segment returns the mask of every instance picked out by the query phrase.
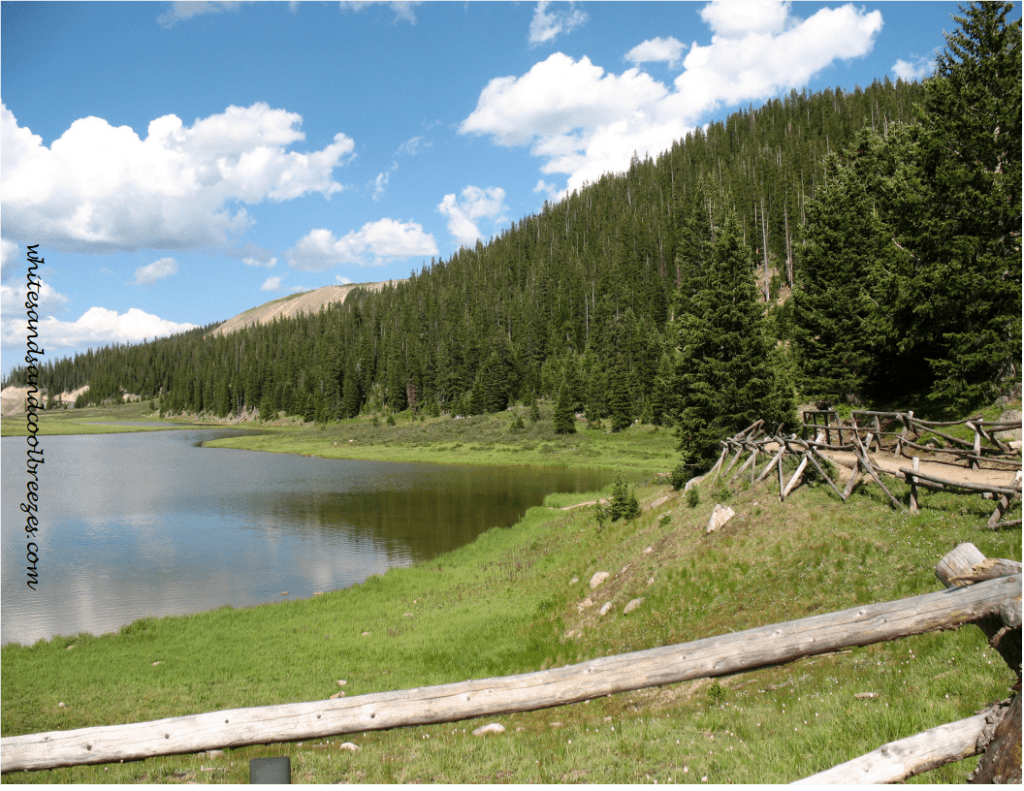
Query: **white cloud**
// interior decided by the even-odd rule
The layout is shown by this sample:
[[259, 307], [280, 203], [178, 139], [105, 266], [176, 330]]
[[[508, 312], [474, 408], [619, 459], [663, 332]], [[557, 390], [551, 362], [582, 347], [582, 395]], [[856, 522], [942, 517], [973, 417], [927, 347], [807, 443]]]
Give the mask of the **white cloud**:
[[[91, 307], [76, 322], [63, 322], [51, 316], [39, 322], [40, 345], [48, 348], [98, 346], [116, 343], [136, 342], [194, 329], [196, 325], [165, 320], [133, 307], [123, 314], [100, 307]], [[18, 326], [18, 321], [3, 321], [3, 345], [13, 345], [24, 341], [24, 325]]]
[[700, 10], [701, 17], [717, 36], [728, 38], [743, 38], [750, 33], [778, 34], [786, 30], [791, 3], [787, 0], [713, 0]]
[[907, 81], [913, 81], [922, 80], [930, 76], [934, 73], [936, 62], [925, 57], [914, 57], [912, 62], [906, 61], [902, 59], [897, 59], [896, 63], [891, 69], [897, 78]]
[[505, 191], [499, 187], [491, 187], [482, 189], [471, 185], [462, 190], [462, 201], [457, 201], [455, 194], [445, 195], [442, 202], [436, 209], [448, 217], [448, 230], [461, 246], [472, 246], [482, 236], [475, 220], [489, 218], [495, 222], [502, 222], [505, 218], [498, 215], [508, 210], [504, 205]]
[[[22, 284], [15, 287], [0, 284], [0, 311], [5, 316], [5, 325], [9, 317], [16, 317], [12, 321], [19, 324], [19, 331], [24, 335], [25, 322], [27, 321], [25, 304], [27, 300], [27, 284]], [[68, 301], [68, 297], [55, 291], [47, 282], [41, 281], [37, 303], [37, 313], [41, 315], [64, 310]]]
[[664, 39], [659, 37], [645, 41], [630, 50], [625, 56], [626, 60], [636, 64], [647, 62], [667, 62], [671, 68], [680, 58], [685, 47], [683, 43], [670, 36]]
[[277, 264], [277, 257], [272, 257], [264, 263], [256, 258], [250, 256], [242, 259], [245, 265], [254, 267], [258, 267], [262, 266], [268, 268], [272, 268]]
[[606, 172], [625, 171], [633, 154], [656, 156], [699, 124], [717, 107], [764, 99], [806, 84], [811, 77], [837, 60], [861, 57], [870, 51], [882, 26], [881, 12], [859, 9], [850, 4], [835, 9], [823, 8], [805, 20], [788, 18], [789, 3], [759, 3], [732, 11], [732, 2], [708, 4], [701, 13], [715, 32], [709, 45], [692, 44], [682, 64], [683, 70], [670, 87], [633, 67], [619, 75], [607, 73], [584, 56], [578, 61], [562, 53], [553, 54], [520, 77], [493, 78], [481, 93], [475, 110], [462, 122], [459, 131], [465, 134], [489, 134], [499, 146], [531, 146], [531, 153], [543, 160], [542, 174], [567, 173], [569, 190], [581, 188], [586, 181], [595, 181]]
[[63, 251], [90, 252], [132, 251], [144, 248], [185, 249], [222, 245], [253, 223], [239, 203], [256, 204], [264, 200], [283, 201], [318, 191], [326, 197], [343, 188], [331, 178], [333, 169], [351, 157], [355, 142], [340, 132], [323, 150], [306, 153], [284, 150], [304, 138], [300, 116], [259, 102], [247, 108], [231, 106], [222, 113], [197, 120], [188, 128], [175, 114], [152, 120], [143, 140], [128, 126], [114, 127], [96, 116], [79, 119], [48, 148], [29, 129], [20, 127], [11, 111], [0, 105], [2, 116], [2, 230], [4, 238], [36, 241]]
[[9, 275], [13, 275], [17, 265], [21, 260], [21, 249], [19, 245], [6, 239], [0, 238], [0, 279], [7, 279]]
[[298, 241], [293, 249], [288, 251], [289, 264], [294, 268], [305, 271], [322, 271], [338, 264], [379, 265], [393, 260], [415, 256], [434, 256], [438, 254], [438, 249], [432, 235], [424, 232], [420, 224], [412, 222], [403, 223], [389, 218], [384, 218], [378, 221], [367, 223], [358, 231], [352, 231], [339, 239], [328, 229], [315, 229]]
[[266, 291], [276, 291], [281, 289], [281, 283], [283, 276], [273, 276], [275, 277], [270, 277], [261, 285], [261, 290]]
[[534, 193], [544, 193], [549, 201], [554, 201], [558, 199], [559, 190], [555, 184], [546, 182], [541, 178], [537, 183], [533, 190]]
[[413, 9], [413, 7], [420, 4], [419, 0], [404, 1], [400, 0], [393, 0], [390, 2], [379, 3], [378, 0], [341, 0], [340, 5], [342, 9], [349, 9], [357, 12], [371, 5], [384, 4], [388, 5], [394, 13], [394, 21], [405, 21], [415, 25], [416, 19]]
[[171, 27], [178, 22], [187, 20], [195, 16], [221, 12], [227, 10], [236, 10], [242, 4], [238, 2], [231, 2], [226, 0], [222, 2], [211, 2], [203, 0], [177, 0], [172, 3], [172, 8], [157, 18], [157, 23], [166, 28]]
[[414, 136], [400, 146], [394, 156], [405, 154], [410, 156], [414, 156], [418, 153], [421, 146], [426, 147], [430, 146], [432, 142], [423, 143], [423, 136]]
[[352, 283], [353, 281], [347, 277], [342, 276], [336, 274], [335, 279], [339, 284], [343, 285], [347, 285]]
[[588, 15], [582, 11], [573, 8], [573, 3], [569, 2], [569, 10], [548, 12], [549, 0], [540, 0], [536, 7], [529, 31], [529, 43], [534, 46], [554, 40], [560, 33], [568, 33], [588, 21]]
[[165, 257], [148, 265], [139, 267], [135, 271], [135, 285], [147, 285], [153, 283], [177, 273], [178, 269], [178, 264], [174, 258]]

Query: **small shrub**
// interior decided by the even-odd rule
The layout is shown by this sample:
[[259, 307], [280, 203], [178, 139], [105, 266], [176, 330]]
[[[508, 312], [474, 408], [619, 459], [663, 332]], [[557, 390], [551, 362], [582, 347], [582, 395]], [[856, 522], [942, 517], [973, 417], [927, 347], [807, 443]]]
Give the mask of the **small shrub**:
[[700, 500], [699, 490], [695, 487], [691, 487], [686, 493], [686, 503], [689, 508], [696, 508]]
[[616, 521], [620, 519], [631, 520], [640, 515], [640, 508], [639, 503], [634, 493], [629, 487], [624, 476], [620, 473], [615, 479], [610, 507], [611, 521]]
[[386, 424], [389, 426], [395, 426], [396, 422], [393, 414], [389, 413], [387, 417]]
[[669, 481], [673, 489], [677, 491], [682, 489], [685, 485], [693, 476], [693, 472], [691, 467], [681, 462], [674, 468], [670, 474]]
[[726, 690], [716, 680], [708, 689], [708, 695], [709, 703], [714, 706], [720, 705], [726, 696]]
[[525, 424], [520, 414], [516, 413], [510, 425], [510, 430], [512, 431], [525, 430]]

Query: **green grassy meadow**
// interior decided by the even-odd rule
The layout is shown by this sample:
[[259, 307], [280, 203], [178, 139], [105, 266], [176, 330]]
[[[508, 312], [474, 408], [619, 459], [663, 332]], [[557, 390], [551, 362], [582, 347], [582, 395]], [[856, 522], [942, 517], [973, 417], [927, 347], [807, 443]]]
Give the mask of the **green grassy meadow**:
[[[209, 441], [208, 446], [341, 458], [389, 461], [554, 466], [567, 466], [619, 470], [634, 478], [667, 472], [678, 462], [675, 436], [670, 429], [637, 424], [624, 431], [611, 434], [606, 420], [602, 428], [588, 428], [586, 421], [578, 420], [576, 434], [556, 434], [553, 429], [553, 404], [540, 404], [541, 420], [533, 424], [525, 407], [516, 407], [512, 411], [463, 418], [415, 416], [407, 412], [397, 415], [393, 426], [383, 419], [364, 416], [330, 423], [323, 427], [288, 418], [260, 425], [263, 430], [250, 435]], [[523, 429], [512, 428], [517, 413], [523, 419]]]
[[[109, 404], [78, 409], [61, 409], [39, 412], [39, 436], [84, 434], [116, 433], [186, 428], [195, 426], [185, 422], [160, 419], [156, 410], [150, 408], [149, 401], [140, 401], [123, 404]], [[25, 436], [27, 431], [25, 414], [5, 416], [0, 423], [0, 436]], [[148, 422], [150, 426], [121, 426], [108, 424], [115, 421]]]
[[[649, 475], [670, 468], [674, 455], [671, 432], [636, 426], [617, 436], [589, 429], [565, 438], [545, 434], [546, 419], [517, 433], [507, 431], [510, 414], [488, 419], [398, 419], [396, 427], [357, 420], [320, 428], [284, 429], [241, 438], [247, 447], [350, 457], [540, 463], [616, 467], [647, 482], [636, 490], [645, 505], [668, 498], [632, 522], [599, 523], [593, 508], [559, 509], [609, 492], [552, 496], [511, 528], [489, 530], [471, 544], [422, 564], [389, 571], [355, 587], [302, 600], [134, 622], [116, 634], [68, 636], [0, 650], [3, 736], [155, 719], [221, 709], [325, 699], [343, 687], [348, 696], [532, 671], [939, 590], [932, 568], [956, 544], [970, 540], [987, 556], [1021, 560], [1021, 529], [985, 530], [992, 503], [978, 498], [929, 493], [918, 516], [894, 512], [875, 487], [862, 486], [845, 505], [824, 484], [801, 486], [782, 504], [773, 485], [704, 483], [695, 505]], [[247, 782], [250, 758], [289, 755], [293, 782], [431, 783], [780, 783], [813, 774], [905, 736], [971, 715], [1008, 692], [1015, 676], [974, 626], [825, 655], [739, 675], [608, 696], [564, 707], [453, 723], [226, 750], [222, 756], [182, 755], [123, 764], [7, 774], [3, 782]], [[976, 758], [921, 775], [918, 782], [963, 782]], [[738, 516], [714, 534], [703, 531], [715, 502], [730, 504]], [[472, 729], [493, 721], [505, 726], [504, 734], [475, 737]], [[612, 575], [595, 591], [587, 583], [598, 570]], [[624, 615], [625, 602], [643, 597], [641, 607]]]

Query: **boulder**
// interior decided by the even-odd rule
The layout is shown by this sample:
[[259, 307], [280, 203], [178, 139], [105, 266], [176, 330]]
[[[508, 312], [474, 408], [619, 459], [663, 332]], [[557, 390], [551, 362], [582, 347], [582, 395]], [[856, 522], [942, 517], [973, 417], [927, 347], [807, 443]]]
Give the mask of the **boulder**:
[[594, 574], [590, 581], [590, 585], [591, 589], [595, 589], [601, 585], [610, 575], [609, 572], [600, 571]]
[[345, 742], [340, 745], [338, 749], [354, 752], [361, 750], [359, 746], [353, 743], [349, 742]]
[[729, 507], [721, 504], [716, 504], [713, 510], [706, 529], [707, 534], [723, 526], [735, 516], [735, 511]]
[[612, 608], [613, 602], [609, 601], [600, 608], [599, 613], [602, 616], [606, 615], [608, 611]]
[[644, 599], [643, 597], [632, 600], [628, 602], [624, 609], [624, 614], [629, 613], [637, 608], [641, 604], [643, 603]]
[[501, 724], [495, 723], [491, 723], [476, 729], [471, 733], [475, 736], [480, 736], [492, 733], [499, 734], [505, 732], [505, 728]]

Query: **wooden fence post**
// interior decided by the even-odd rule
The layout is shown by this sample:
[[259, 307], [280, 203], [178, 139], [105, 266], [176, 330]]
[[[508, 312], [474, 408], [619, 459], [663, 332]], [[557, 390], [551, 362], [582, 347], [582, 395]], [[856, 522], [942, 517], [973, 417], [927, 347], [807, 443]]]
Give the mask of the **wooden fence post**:
[[[910, 513], [918, 513], [917, 477], [908, 475], [911, 489], [910, 496]], [[912, 468], [915, 473], [919, 471], [920, 467], [920, 457], [914, 456], [912, 460]]]

